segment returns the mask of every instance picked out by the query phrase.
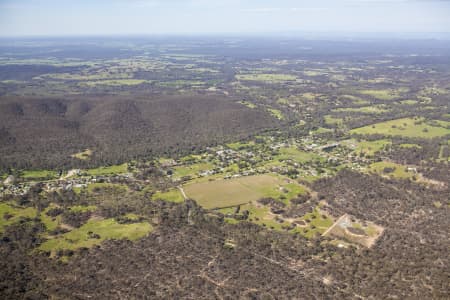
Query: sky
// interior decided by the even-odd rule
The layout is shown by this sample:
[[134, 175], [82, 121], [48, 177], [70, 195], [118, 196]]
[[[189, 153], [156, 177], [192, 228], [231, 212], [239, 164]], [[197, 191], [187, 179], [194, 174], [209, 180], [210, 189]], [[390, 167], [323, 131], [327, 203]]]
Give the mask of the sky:
[[293, 32], [331, 33], [336, 32], [372, 32], [389, 33], [412, 32], [450, 32], [450, 0], [273, 0], [98, 0], [0, 0], [0, 36], [61, 36], [84, 35], [143, 35], [166, 34], [239, 34]]

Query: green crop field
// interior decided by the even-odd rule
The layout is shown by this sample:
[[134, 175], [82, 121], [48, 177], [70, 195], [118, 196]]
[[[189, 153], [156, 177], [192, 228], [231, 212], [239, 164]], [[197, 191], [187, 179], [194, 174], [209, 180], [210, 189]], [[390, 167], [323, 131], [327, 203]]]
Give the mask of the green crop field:
[[412, 138], [427, 138], [440, 137], [445, 136], [450, 134], [450, 129], [442, 127], [434, 126], [427, 124], [424, 119], [420, 118], [415, 119], [411, 118], [403, 118], [401, 119], [393, 120], [374, 124], [351, 130], [350, 133], [353, 134], [364, 135], [379, 134], [387, 136], [400, 136]]
[[206, 209], [227, 207], [252, 202], [264, 197], [271, 197], [277, 199], [285, 199], [287, 200], [305, 192], [306, 188], [293, 182], [289, 182], [281, 177], [268, 175], [257, 175], [225, 180], [226, 179], [209, 182], [203, 182], [188, 184], [184, 187], [187, 196], [195, 200]]

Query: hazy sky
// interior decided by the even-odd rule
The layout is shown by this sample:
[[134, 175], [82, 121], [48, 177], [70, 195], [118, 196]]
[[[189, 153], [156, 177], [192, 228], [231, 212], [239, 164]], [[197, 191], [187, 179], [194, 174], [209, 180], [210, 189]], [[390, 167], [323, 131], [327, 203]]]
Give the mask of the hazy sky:
[[0, 0], [0, 36], [33, 35], [103, 35], [187, 33], [191, 34], [208, 33], [260, 33], [283, 32], [450, 32], [450, 1], [438, 0], [312, 0], [306, 1], [296, 0], [139, 0]]

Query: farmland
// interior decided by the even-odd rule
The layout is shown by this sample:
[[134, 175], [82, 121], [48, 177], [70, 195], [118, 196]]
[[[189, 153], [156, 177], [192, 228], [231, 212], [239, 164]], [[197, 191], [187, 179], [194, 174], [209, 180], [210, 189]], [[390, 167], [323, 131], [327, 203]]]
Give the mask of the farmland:
[[[218, 208], [234, 206], [251, 202], [264, 197], [268, 197], [279, 198], [283, 196], [288, 198], [292, 198], [304, 192], [305, 189], [295, 184], [290, 184], [282, 179], [275, 176], [265, 175], [258, 175], [225, 180], [219, 180], [211, 182], [207, 182], [188, 184], [184, 188], [188, 197], [194, 199], [202, 206], [206, 208]], [[282, 192], [283, 187], [287, 190]]]
[[0, 299], [140, 298], [201, 299], [205, 298], [286, 299], [355, 299], [446, 299], [449, 213], [450, 111], [449, 102], [450, 88], [449, 47], [444, 40], [411, 41], [353, 40], [332, 41], [277, 37], [272, 39], [219, 37], [201, 37], [75, 38], [66, 40], [0, 40], [0, 253], [7, 259], [0, 260]]
[[440, 137], [445, 136], [450, 134], [450, 129], [443, 127], [439, 126], [429, 125], [424, 119], [418, 118], [415, 119], [411, 118], [404, 118], [402, 119], [392, 120], [363, 127], [351, 130], [350, 133], [362, 135], [366, 135], [377, 134], [389, 136], [400, 136], [414, 138], [427, 138]]

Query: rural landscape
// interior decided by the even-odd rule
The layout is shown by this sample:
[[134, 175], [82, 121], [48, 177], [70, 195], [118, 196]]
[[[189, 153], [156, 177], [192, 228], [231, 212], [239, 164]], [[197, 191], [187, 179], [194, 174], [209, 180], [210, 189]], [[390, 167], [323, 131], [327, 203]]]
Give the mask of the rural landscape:
[[449, 299], [450, 239], [450, 42], [445, 40], [402, 40], [368, 39], [336, 41], [293, 38], [209, 37], [159, 37], [140, 38], [1, 39], [0, 48], [0, 299]]

